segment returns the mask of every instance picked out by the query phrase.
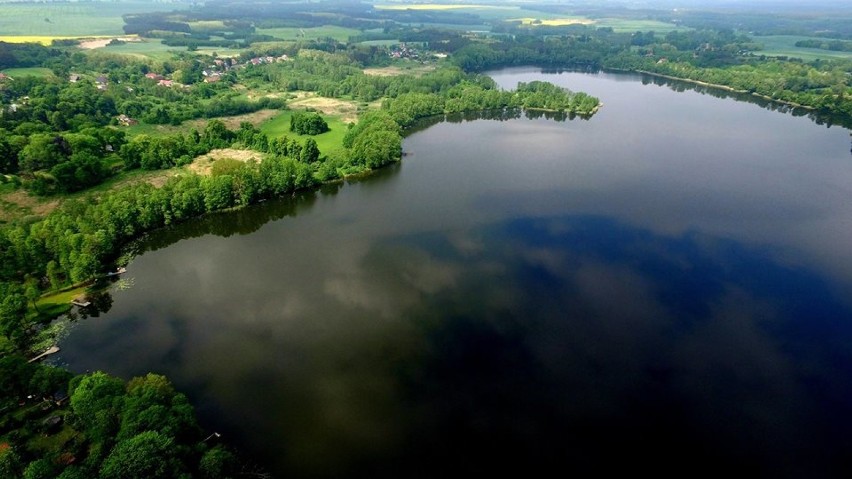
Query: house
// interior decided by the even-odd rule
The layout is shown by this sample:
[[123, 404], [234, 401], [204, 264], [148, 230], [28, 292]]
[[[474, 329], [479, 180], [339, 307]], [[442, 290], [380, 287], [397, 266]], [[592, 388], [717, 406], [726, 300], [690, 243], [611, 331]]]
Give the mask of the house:
[[162, 79], [157, 83], [158, 86], [171, 87], [174, 85], [174, 81], [170, 80]]
[[158, 81], [162, 80], [165, 78], [161, 75], [156, 73], [147, 73], [145, 76], [146, 78], [151, 80]]
[[80, 80], [80, 76], [77, 74], [70, 74], [69, 78], [69, 82], [74, 83], [78, 82]]
[[108, 82], [108, 80], [106, 76], [100, 75], [102, 76], [98, 76], [95, 81], [96, 81], [97, 84], [107, 84]]
[[204, 77], [204, 82], [207, 83], [213, 83], [217, 82], [221, 80], [221, 75], [218, 73], [213, 73], [205, 78]]
[[124, 114], [120, 114], [117, 118], [118, 123], [123, 126], [129, 126], [138, 124], [138, 120], [132, 118]]

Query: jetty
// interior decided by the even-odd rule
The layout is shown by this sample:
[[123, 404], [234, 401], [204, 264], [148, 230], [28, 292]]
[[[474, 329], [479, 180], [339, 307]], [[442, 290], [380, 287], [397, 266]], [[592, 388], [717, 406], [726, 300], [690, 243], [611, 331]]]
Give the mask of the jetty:
[[60, 351], [60, 348], [57, 346], [53, 346], [47, 350], [43, 353], [30, 359], [27, 363], [32, 363], [48, 356], [56, 353]]
[[110, 272], [106, 274], [106, 277], [111, 277], [120, 275], [126, 273], [126, 268], [122, 267], [120, 267], [114, 272]]
[[79, 296], [71, 300], [71, 304], [75, 306], [82, 307], [87, 307], [91, 305], [91, 302], [87, 300], [85, 296]]

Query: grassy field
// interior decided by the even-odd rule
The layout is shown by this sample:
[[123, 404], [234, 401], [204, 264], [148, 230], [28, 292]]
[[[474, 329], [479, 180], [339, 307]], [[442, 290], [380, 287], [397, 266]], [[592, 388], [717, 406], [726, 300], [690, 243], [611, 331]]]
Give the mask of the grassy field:
[[536, 24], [546, 26], [560, 26], [576, 24], [582, 24], [586, 25], [594, 23], [593, 20], [583, 17], [561, 18], [539, 19], [531, 17], [521, 18], [509, 19], [509, 21], [519, 21], [525, 25], [531, 25], [537, 22]]
[[17, 2], [11, 3], [0, 3], [0, 35], [31, 36], [43, 36], [46, 32], [53, 36], [90, 36], [123, 34], [124, 21], [121, 16], [128, 13], [137, 13], [167, 9], [185, 8], [187, 4], [171, 4], [165, 5], [158, 2], [137, 1], [107, 2], [70, 2], [30, 3]]
[[777, 35], [779, 36], [757, 36], [753, 37], [754, 41], [763, 45], [764, 49], [755, 53], [773, 56], [781, 56], [796, 57], [808, 61], [818, 59], [852, 59], [852, 52], [840, 52], [810, 48], [803, 48], [795, 46], [796, 41], [811, 39], [813, 37], [797, 36]]
[[52, 77], [53, 73], [49, 68], [43, 68], [34, 67], [32, 68], [12, 68], [4, 70], [2, 72], [14, 78], [19, 77], [29, 76], [42, 77]]
[[181, 51], [187, 51], [187, 47], [175, 47], [162, 44], [162, 40], [156, 39], [143, 39], [142, 41], [136, 42], [129, 42], [119, 45], [111, 45], [101, 48], [92, 50], [93, 53], [99, 52], [103, 52], [126, 55], [141, 58], [150, 58], [161, 61], [171, 59], [174, 53]]
[[360, 45], [375, 46], [390, 46], [399, 44], [401, 42], [398, 40], [370, 40], [368, 41], [364, 41], [359, 43]]
[[373, 7], [380, 10], [421, 10], [425, 11], [446, 10], [468, 10], [473, 9], [475, 10], [488, 9], [517, 10], [521, 7], [513, 6], [505, 6], [474, 4], [409, 4], [377, 4]]
[[[323, 115], [331, 131], [319, 135], [313, 136], [322, 154], [327, 154], [343, 148], [342, 145], [343, 138], [348, 128], [347, 124], [338, 116]], [[290, 119], [293, 112], [287, 111], [261, 124], [260, 129], [271, 138], [286, 136], [290, 138], [296, 138], [301, 142], [312, 136], [306, 135], [298, 135], [290, 131]]]
[[611, 27], [614, 31], [619, 32], [653, 31], [657, 33], [666, 33], [679, 30], [689, 30], [689, 28], [684, 27], [669, 23], [651, 20], [612, 18], [593, 19], [592, 25], [598, 27]]
[[330, 37], [338, 41], [344, 42], [348, 40], [350, 36], [361, 34], [359, 30], [337, 26], [328, 25], [326, 26], [307, 28], [288, 27], [274, 28], [261, 28], [257, 29], [257, 34], [270, 35], [282, 40], [312, 40]]

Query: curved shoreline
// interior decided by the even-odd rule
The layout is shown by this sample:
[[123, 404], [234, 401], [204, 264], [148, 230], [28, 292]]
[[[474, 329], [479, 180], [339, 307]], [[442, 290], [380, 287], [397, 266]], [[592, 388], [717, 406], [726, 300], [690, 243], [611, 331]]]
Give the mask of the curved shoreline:
[[677, 77], [669, 75], [642, 70], [606, 69], [615, 72], [621, 72], [636, 73], [674, 81], [679, 81], [706, 87], [740, 94], [749, 95], [769, 101], [781, 104], [816, 112], [818, 109], [814, 107], [793, 102], [779, 99], [766, 95], [755, 92], [751, 92], [747, 90], [741, 90], [726, 85], [716, 84], [694, 79]]

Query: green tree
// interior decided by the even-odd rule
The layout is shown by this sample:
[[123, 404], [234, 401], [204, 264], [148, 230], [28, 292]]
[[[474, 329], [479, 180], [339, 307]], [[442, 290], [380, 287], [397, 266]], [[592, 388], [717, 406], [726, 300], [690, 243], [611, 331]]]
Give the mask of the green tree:
[[319, 160], [320, 156], [320, 151], [315, 140], [312, 138], [308, 138], [305, 142], [301, 152], [301, 161], [308, 164], [313, 163]]
[[54, 463], [46, 458], [41, 458], [29, 464], [24, 471], [23, 478], [26, 479], [52, 479], [56, 477], [57, 468]]
[[233, 477], [237, 472], [238, 462], [235, 456], [229, 451], [221, 446], [216, 446], [205, 453], [202, 457], [199, 464], [199, 470], [202, 478], [209, 479], [219, 479]]
[[72, 410], [75, 416], [83, 426], [88, 436], [95, 442], [101, 442], [110, 441], [115, 435], [118, 430], [119, 422], [119, 414], [123, 406], [125, 391], [123, 382], [102, 372], [97, 372], [77, 378], [71, 382], [71, 390], [70, 402]]
[[180, 477], [184, 471], [180, 463], [174, 455], [174, 440], [155, 431], [145, 431], [127, 440], [119, 442], [104, 461], [100, 471], [102, 479], [168, 479]]
[[397, 161], [401, 158], [402, 144], [402, 139], [400, 135], [392, 131], [384, 130], [379, 130], [375, 131], [368, 131], [358, 136], [353, 145], [351, 152], [352, 159], [357, 164], [363, 165], [369, 168], [377, 168], [393, 162]]
[[294, 112], [291, 117], [290, 130], [301, 135], [317, 135], [329, 131], [329, 128], [326, 121], [316, 112]]

